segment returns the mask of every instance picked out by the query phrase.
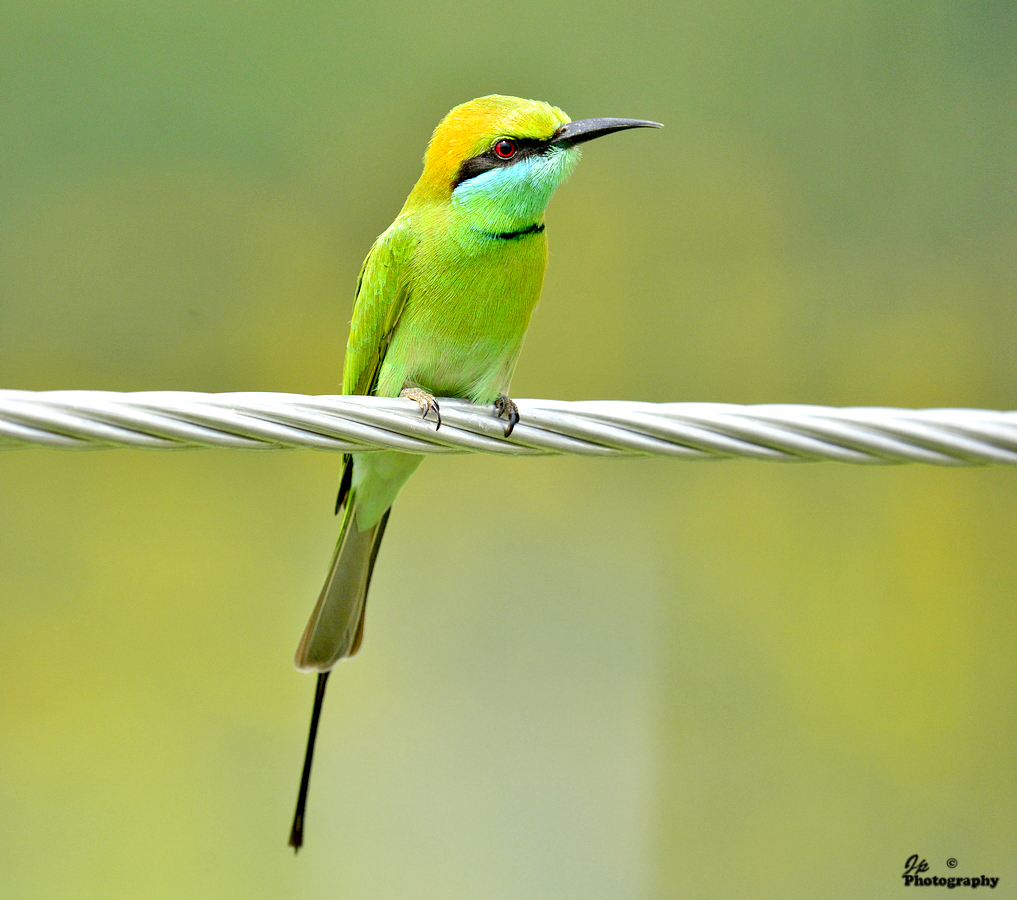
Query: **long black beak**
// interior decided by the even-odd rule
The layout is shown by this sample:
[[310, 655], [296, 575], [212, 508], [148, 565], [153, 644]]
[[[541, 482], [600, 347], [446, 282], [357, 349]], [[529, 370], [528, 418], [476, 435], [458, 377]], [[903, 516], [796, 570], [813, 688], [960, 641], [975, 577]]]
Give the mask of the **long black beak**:
[[571, 122], [561, 127], [551, 139], [550, 144], [560, 144], [568, 146], [576, 145], [618, 131], [641, 127], [658, 128], [664, 127], [661, 123], [645, 120], [618, 118], [591, 118]]

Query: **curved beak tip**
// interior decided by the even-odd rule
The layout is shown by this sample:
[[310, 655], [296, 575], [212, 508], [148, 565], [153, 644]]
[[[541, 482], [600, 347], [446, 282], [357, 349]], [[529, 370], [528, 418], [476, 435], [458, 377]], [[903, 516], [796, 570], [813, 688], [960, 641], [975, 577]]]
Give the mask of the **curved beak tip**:
[[575, 145], [619, 131], [635, 128], [659, 128], [663, 127], [662, 123], [646, 120], [618, 118], [593, 118], [573, 121], [561, 127], [550, 142], [571, 145]]

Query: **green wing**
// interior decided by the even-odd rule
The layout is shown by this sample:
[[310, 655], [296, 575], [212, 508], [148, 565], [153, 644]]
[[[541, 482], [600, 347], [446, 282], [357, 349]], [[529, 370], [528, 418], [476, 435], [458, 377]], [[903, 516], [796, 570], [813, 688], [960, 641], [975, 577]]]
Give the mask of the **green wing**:
[[[358, 281], [350, 332], [344, 364], [343, 394], [372, 394], [376, 387], [382, 363], [410, 293], [410, 260], [416, 240], [406, 220], [398, 219], [376, 240], [363, 264]], [[344, 454], [342, 475], [334, 512], [339, 514], [348, 496], [352, 481], [352, 455]]]
[[376, 387], [380, 369], [394, 332], [411, 291], [410, 262], [416, 240], [408, 222], [399, 217], [376, 241], [364, 262], [359, 278], [344, 366], [343, 394], [372, 394]]

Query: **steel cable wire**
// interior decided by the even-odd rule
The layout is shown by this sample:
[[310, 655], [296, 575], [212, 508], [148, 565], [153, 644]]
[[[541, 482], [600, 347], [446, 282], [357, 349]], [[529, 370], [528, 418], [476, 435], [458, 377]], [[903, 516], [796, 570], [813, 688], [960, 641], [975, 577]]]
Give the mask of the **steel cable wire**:
[[390, 449], [426, 454], [476, 451], [519, 456], [557, 454], [614, 457], [662, 455], [688, 459], [744, 458], [778, 461], [830, 460], [870, 464], [918, 462], [942, 465], [1017, 464], [1017, 412], [970, 409], [839, 408], [818, 406], [527, 400], [516, 401], [522, 418], [509, 439], [504, 438], [504, 421], [496, 418], [492, 408], [441, 398], [442, 427], [436, 430], [433, 417], [423, 420], [414, 401], [360, 396], [242, 393], [58, 391], [40, 392], [0, 390], [0, 449], [43, 447], [67, 449], [149, 448], [318, 449], [344, 452], [363, 452]]

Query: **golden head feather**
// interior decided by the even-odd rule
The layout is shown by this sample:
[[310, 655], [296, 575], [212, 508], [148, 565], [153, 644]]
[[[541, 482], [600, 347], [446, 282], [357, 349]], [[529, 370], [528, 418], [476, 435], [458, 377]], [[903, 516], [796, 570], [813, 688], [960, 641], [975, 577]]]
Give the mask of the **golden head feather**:
[[490, 95], [466, 102], [452, 109], [437, 126], [429, 143], [424, 160], [424, 171], [414, 191], [422, 199], [447, 199], [451, 194], [456, 177], [463, 162], [486, 151], [500, 138], [531, 140], [548, 140], [562, 126], [572, 121], [563, 111], [544, 102], [500, 95]]

